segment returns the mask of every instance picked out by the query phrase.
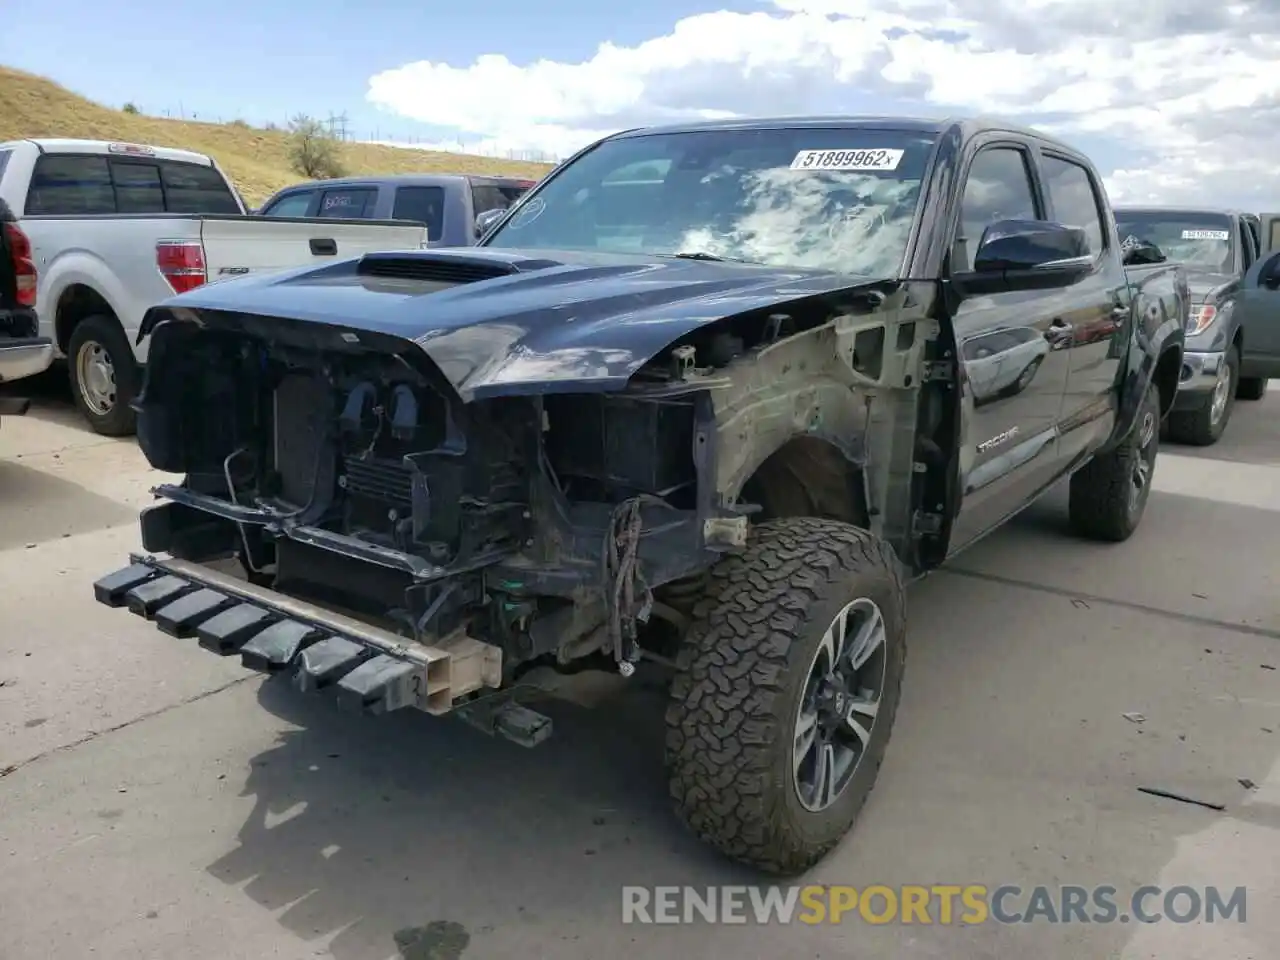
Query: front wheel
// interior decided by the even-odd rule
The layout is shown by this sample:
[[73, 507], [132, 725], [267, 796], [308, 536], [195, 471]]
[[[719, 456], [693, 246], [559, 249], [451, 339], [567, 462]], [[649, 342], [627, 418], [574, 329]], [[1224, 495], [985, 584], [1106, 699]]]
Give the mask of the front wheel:
[[1199, 407], [1187, 410], [1176, 410], [1168, 416], [1168, 436], [1172, 441], [1182, 444], [1201, 446], [1208, 446], [1217, 442], [1224, 432], [1232, 412], [1237, 393], [1237, 385], [1240, 357], [1237, 349], [1233, 348], [1226, 353], [1213, 388]]
[[876, 781], [898, 704], [905, 662], [905, 592], [898, 562], [888, 545], [865, 531], [834, 521], [795, 517], [757, 525], [746, 550], [717, 564], [682, 649], [667, 714], [667, 762], [671, 792], [681, 817], [700, 837], [730, 857], [772, 874], [795, 875], [820, 861], [851, 829]]

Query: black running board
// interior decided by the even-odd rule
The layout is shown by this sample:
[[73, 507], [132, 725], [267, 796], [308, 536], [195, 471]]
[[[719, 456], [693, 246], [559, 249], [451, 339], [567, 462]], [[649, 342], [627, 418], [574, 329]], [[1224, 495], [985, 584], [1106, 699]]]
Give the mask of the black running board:
[[383, 714], [411, 706], [437, 716], [451, 712], [457, 699], [478, 690], [501, 686], [501, 649], [462, 634], [428, 645], [407, 639], [380, 628], [203, 566], [171, 558], [132, 554], [129, 565], [94, 582], [95, 600], [114, 608], [124, 607], [173, 638], [194, 638], [203, 649], [224, 656], [239, 655], [244, 667], [267, 674], [289, 673], [299, 690], [330, 692], [342, 707], [365, 714]]

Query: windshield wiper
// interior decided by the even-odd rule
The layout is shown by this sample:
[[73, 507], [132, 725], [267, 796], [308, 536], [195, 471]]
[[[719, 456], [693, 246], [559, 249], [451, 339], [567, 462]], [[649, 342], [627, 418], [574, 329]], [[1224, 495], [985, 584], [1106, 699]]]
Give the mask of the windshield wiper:
[[754, 261], [740, 258], [728, 257], [718, 255], [703, 251], [694, 251], [692, 252], [682, 252], [671, 254], [665, 254], [662, 256], [669, 256], [675, 258], [711, 262], [731, 262], [749, 264], [758, 264], [758, 261]]

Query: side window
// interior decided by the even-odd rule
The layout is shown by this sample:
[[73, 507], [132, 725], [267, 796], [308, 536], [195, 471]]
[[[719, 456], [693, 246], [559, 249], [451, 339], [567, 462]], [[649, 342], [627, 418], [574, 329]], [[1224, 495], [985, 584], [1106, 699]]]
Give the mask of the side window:
[[166, 209], [170, 212], [193, 214], [240, 214], [240, 207], [229, 185], [219, 171], [211, 166], [162, 160], [159, 165], [165, 195]]
[[106, 156], [88, 156], [45, 154], [38, 158], [32, 176], [25, 209], [26, 215], [82, 215], [111, 214], [116, 212], [115, 194]]
[[994, 222], [1007, 219], [1038, 219], [1039, 215], [1024, 152], [1014, 148], [985, 148], [976, 157], [970, 169], [962, 197], [960, 232], [953, 261], [954, 269], [961, 271], [972, 270], [975, 254], [984, 230]]
[[1253, 246], [1250, 229], [1244, 220], [1239, 220], [1237, 229], [1242, 261], [1242, 272], [1247, 271], [1255, 261], [1255, 253]]
[[13, 150], [0, 150], [0, 178], [3, 178], [4, 172]]
[[1045, 156], [1042, 161], [1046, 188], [1054, 213], [1054, 218], [1065, 225], [1083, 228], [1087, 235], [1090, 253], [1096, 256], [1103, 250], [1105, 235], [1098, 202], [1098, 194], [1094, 187], [1089, 171], [1078, 163], [1051, 156]]
[[109, 162], [112, 183], [115, 190], [116, 212], [123, 214], [158, 214], [165, 212], [165, 197], [162, 188], [159, 168], [153, 163], [114, 160]]
[[516, 198], [509, 197], [500, 187], [487, 184], [473, 184], [472, 189], [474, 213], [478, 215], [492, 209], [507, 209]]
[[358, 219], [371, 217], [376, 204], [376, 188], [341, 188], [324, 191], [317, 216], [324, 218], [335, 218]]
[[283, 217], [305, 217], [316, 191], [302, 191], [283, 196], [268, 207], [261, 210], [261, 215]]
[[306, 216], [315, 192], [309, 190], [289, 194], [282, 197], [260, 212], [264, 216], [287, 217], [302, 217]]
[[396, 189], [392, 218], [396, 220], [405, 220], [424, 223], [427, 227], [429, 240], [434, 241], [441, 239], [443, 232], [444, 191], [442, 187], [434, 186], [403, 186]]

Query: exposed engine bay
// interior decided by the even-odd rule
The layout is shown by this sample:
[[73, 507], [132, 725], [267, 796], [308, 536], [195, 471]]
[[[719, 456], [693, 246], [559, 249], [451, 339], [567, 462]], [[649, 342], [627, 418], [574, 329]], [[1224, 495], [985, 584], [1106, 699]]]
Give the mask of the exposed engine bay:
[[[877, 295], [861, 319], [813, 311], [742, 317], [698, 331], [647, 362], [621, 392], [535, 392], [462, 401], [452, 384], [414, 343], [381, 334], [335, 335], [319, 344], [308, 325], [248, 315], [214, 325], [170, 318], [154, 331], [147, 384], [139, 402], [138, 442], [154, 468], [187, 475], [183, 483], [155, 489], [165, 502], [142, 515], [144, 547], [196, 565], [234, 559], [251, 585], [365, 621], [411, 642], [448, 649], [451, 637], [478, 641], [494, 664], [484, 684], [504, 686], [535, 662], [564, 666], [592, 658], [628, 674], [643, 656], [672, 657], [707, 570], [721, 553], [743, 546], [752, 518], [788, 512], [798, 482], [808, 500], [800, 509], [880, 527], [890, 536], [911, 536], [899, 517], [920, 495], [920, 478], [891, 485], [889, 476], [912, 477], [910, 444], [890, 461], [896, 420], [905, 415], [915, 437], [916, 390], [877, 404], [877, 382], [922, 366], [923, 336], [913, 328], [890, 339]], [[862, 470], [871, 443], [885, 448], [884, 470]], [[767, 457], [786, 444], [789, 458]]]

